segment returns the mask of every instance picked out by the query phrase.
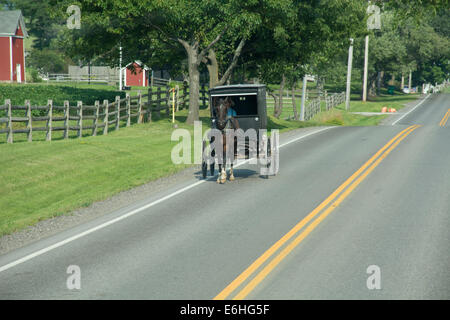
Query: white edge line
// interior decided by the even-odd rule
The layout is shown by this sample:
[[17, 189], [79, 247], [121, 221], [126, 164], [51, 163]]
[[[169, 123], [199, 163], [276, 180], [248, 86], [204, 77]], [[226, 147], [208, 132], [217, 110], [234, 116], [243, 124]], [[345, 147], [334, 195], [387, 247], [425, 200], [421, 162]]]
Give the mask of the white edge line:
[[[6, 271], [11, 268], [48, 252], [87, 235], [127, 218], [156, 205], [175, 196], [195, 187], [207, 181], [208, 180], [201, 180], [185, 187], [161, 198], [143, 206], [139, 208], [133, 210], [118, 217], [92, 228], [73, 236], [30, 254], [26, 256], [0, 267], [0, 272]], [[322, 129], [321, 129], [294, 139], [280, 145], [280, 148], [283, 147], [317, 133], [334, 128], [336, 127], [327, 127]], [[252, 159], [248, 159], [240, 163], [235, 166], [236, 167], [240, 166], [250, 161]]]
[[423, 103], [430, 95], [429, 93], [425, 98], [412, 109], [406, 113], [404, 114], [398, 119], [392, 123], [392, 127], [394, 125], [406, 116], [413, 111]]

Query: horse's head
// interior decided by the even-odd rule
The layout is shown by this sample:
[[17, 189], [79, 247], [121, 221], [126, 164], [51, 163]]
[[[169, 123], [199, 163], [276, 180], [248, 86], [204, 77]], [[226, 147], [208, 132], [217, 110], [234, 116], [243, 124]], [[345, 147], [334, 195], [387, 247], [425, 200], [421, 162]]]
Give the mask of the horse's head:
[[232, 106], [232, 102], [230, 98], [228, 96], [224, 99], [221, 98], [217, 100], [214, 106], [214, 112], [217, 125], [218, 130], [223, 130], [226, 126], [227, 122], [228, 118], [227, 120], [228, 109]]

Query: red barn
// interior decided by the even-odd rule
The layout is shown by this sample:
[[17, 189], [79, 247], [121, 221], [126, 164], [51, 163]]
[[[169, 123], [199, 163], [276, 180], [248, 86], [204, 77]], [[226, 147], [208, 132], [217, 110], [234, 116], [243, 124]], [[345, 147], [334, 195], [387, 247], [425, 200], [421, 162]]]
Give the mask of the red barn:
[[20, 10], [16, 10], [12, 11], [0, 11], [0, 81], [15, 82], [22, 83], [20, 82], [25, 82], [25, 63], [24, 42], [24, 38], [28, 36], [26, 30], [24, 20]]
[[134, 86], [149, 86], [149, 81], [150, 69], [141, 62], [142, 61], [136, 61], [131, 63], [126, 66], [123, 70], [124, 70], [125, 86], [129, 87]]

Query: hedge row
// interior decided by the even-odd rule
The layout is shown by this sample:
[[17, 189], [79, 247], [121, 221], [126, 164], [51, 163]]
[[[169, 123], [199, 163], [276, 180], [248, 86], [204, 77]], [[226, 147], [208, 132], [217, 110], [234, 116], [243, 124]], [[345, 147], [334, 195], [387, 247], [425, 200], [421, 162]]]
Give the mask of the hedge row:
[[104, 89], [78, 88], [69, 86], [51, 85], [41, 84], [43, 85], [31, 84], [22, 85], [8, 84], [0, 84], [0, 104], [4, 104], [5, 99], [10, 99], [13, 105], [24, 105], [24, 100], [30, 100], [32, 105], [46, 105], [49, 99], [53, 100], [53, 104], [62, 106], [65, 100], [69, 100], [71, 105], [76, 105], [78, 101], [82, 101], [86, 105], [94, 105], [96, 100], [102, 101], [106, 99], [112, 101], [118, 96], [125, 97], [125, 92], [114, 91], [105, 87]]

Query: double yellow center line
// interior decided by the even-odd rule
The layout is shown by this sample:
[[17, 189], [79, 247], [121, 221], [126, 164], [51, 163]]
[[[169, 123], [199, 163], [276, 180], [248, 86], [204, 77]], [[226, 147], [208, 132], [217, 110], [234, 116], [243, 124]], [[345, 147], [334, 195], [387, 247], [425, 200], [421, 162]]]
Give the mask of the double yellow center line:
[[450, 115], [450, 109], [448, 109], [448, 110], [442, 119], [439, 124], [442, 128], [443, 127], [446, 125], [446, 121], [447, 122]]
[[326, 199], [265, 252], [215, 297], [214, 300], [221, 300], [229, 298], [230, 295], [235, 294], [234, 300], [244, 299], [292, 250], [296, 247], [350, 194], [378, 165], [399, 143], [420, 126], [418, 125], [413, 125], [400, 132], [376, 153], [361, 167]]

